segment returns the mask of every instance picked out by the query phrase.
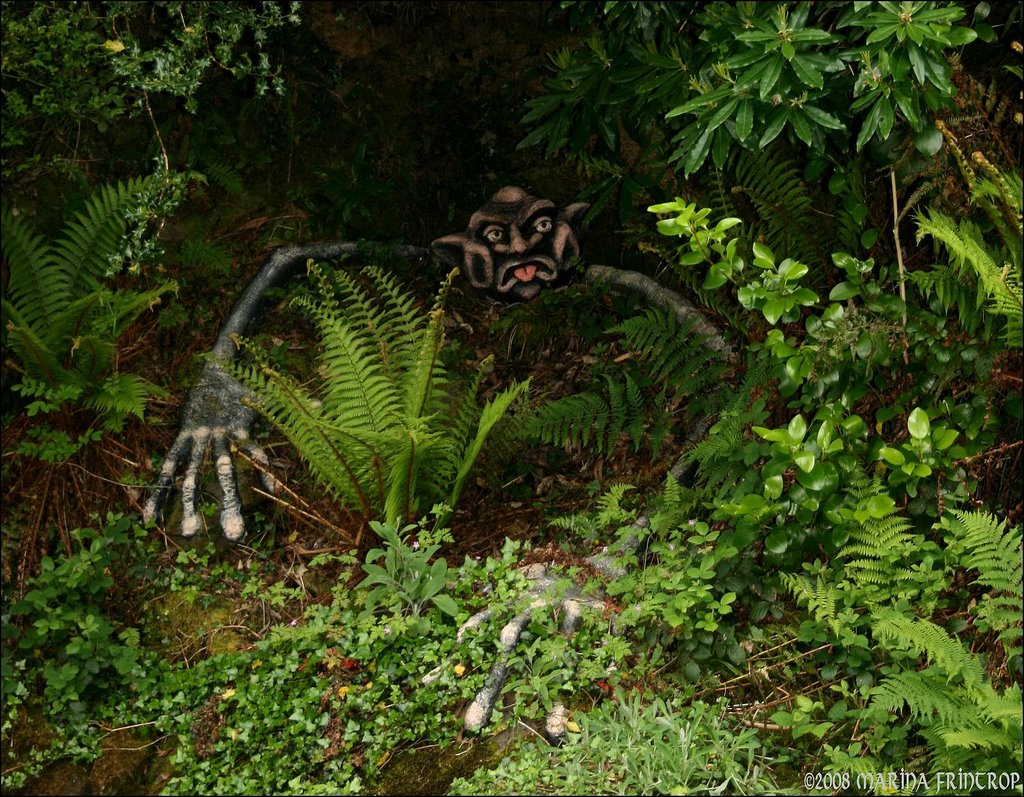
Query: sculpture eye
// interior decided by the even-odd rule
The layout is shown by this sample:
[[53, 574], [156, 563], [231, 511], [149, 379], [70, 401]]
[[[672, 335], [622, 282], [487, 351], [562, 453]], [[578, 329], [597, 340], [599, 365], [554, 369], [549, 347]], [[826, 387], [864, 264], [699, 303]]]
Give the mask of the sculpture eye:
[[541, 233], [549, 232], [552, 228], [552, 221], [548, 218], [539, 218], [533, 225], [536, 232]]
[[498, 243], [504, 240], [505, 237], [504, 232], [500, 227], [495, 226], [491, 226], [484, 231], [484, 238], [492, 243]]

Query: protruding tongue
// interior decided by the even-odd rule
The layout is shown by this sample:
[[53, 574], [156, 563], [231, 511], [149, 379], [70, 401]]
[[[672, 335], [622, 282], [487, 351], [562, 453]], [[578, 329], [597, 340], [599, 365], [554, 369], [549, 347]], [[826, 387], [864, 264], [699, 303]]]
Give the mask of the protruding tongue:
[[514, 274], [519, 281], [524, 282], [530, 282], [534, 277], [537, 270], [537, 266], [533, 264], [529, 264], [520, 267], [514, 270]]

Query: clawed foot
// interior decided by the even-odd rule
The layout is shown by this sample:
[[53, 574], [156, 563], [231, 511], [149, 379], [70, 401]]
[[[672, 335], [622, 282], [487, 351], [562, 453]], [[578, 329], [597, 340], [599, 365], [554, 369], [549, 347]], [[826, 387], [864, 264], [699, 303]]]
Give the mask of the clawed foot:
[[[481, 730], [489, 721], [508, 674], [511, 654], [536, 609], [548, 608], [561, 617], [560, 631], [572, 635], [580, 625], [587, 610], [604, 612], [606, 605], [603, 600], [585, 595], [571, 583], [567, 586], [564, 578], [552, 574], [544, 564], [525, 565], [521, 570], [530, 582], [523, 601], [526, 607], [501, 629], [499, 656], [484, 685], [466, 710], [464, 716], [464, 728], [475, 732]], [[645, 514], [637, 519], [615, 545], [587, 558], [586, 563], [604, 578], [617, 578], [625, 572], [620, 558], [635, 551], [650, 530], [649, 518]], [[545, 722], [545, 735], [552, 744], [559, 744], [566, 732], [569, 720], [568, 710], [559, 702], [554, 702]], [[461, 643], [467, 636], [492, 618], [494, 612], [489, 608], [472, 615], [457, 631], [457, 641]], [[442, 673], [440, 666], [421, 679], [424, 686], [436, 682]]]
[[[588, 610], [600, 612], [606, 607], [604, 601], [583, 595], [574, 585], [565, 586], [565, 579], [552, 574], [544, 564], [531, 564], [520, 569], [531, 583], [524, 598], [525, 607], [501, 629], [499, 637], [499, 657], [488, 676], [485, 684], [465, 711], [464, 726], [469, 731], [480, 731], [489, 721], [508, 674], [511, 654], [536, 610], [544, 608], [552, 610], [560, 619], [559, 628], [563, 633], [572, 634], [577, 630]], [[558, 744], [565, 735], [569, 718], [568, 711], [562, 703], [555, 702], [545, 722], [545, 735], [551, 743]], [[456, 639], [462, 643], [468, 635], [492, 619], [493, 611], [489, 608], [472, 615], [460, 628]], [[441, 668], [437, 668], [422, 679], [425, 685], [435, 682], [440, 676]]]

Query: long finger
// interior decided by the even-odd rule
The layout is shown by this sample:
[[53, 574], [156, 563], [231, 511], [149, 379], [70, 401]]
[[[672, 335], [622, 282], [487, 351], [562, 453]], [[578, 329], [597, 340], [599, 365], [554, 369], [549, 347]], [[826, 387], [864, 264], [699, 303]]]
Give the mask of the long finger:
[[471, 731], [478, 731], [487, 723], [493, 710], [498, 695], [507, 677], [509, 652], [505, 651], [492, 669], [485, 685], [477, 694], [473, 701], [467, 709], [464, 716], [464, 727]]
[[229, 541], [236, 542], [242, 539], [245, 533], [244, 522], [235, 469], [223, 430], [215, 430], [212, 434], [216, 474], [223, 493], [220, 521], [223, 534]]
[[270, 471], [269, 459], [263, 448], [253, 442], [243, 433], [236, 438], [237, 445], [260, 467], [255, 467], [260, 483], [266, 492], [273, 494], [278, 492], [278, 481]]
[[182, 433], [177, 438], [163, 461], [158, 478], [147, 500], [143, 510], [143, 518], [146, 522], [156, 518], [173, 485], [177, 471], [188, 454], [192, 444], [191, 435]]
[[198, 480], [200, 470], [209, 444], [210, 432], [209, 427], [202, 426], [191, 429], [194, 441], [189, 461], [181, 487], [181, 495], [183, 515], [181, 532], [184, 537], [194, 537], [201, 529], [203, 524], [199, 512], [200, 492]]

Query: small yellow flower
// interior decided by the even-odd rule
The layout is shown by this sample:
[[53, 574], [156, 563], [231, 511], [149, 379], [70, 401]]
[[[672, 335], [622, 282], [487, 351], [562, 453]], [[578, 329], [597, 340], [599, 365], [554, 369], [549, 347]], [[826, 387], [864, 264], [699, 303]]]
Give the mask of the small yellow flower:
[[236, 689], [232, 687], [225, 690], [220, 696], [220, 700], [226, 700], [236, 694]]
[[339, 698], [345, 698], [350, 689], [349, 685], [342, 685], [337, 691]]
[[259, 658], [252, 663], [251, 668], [252, 669], [254, 670], [262, 666], [263, 662]]
[[364, 686], [364, 690], [368, 690], [372, 688], [373, 686], [373, 682], [372, 680], [367, 682]]
[[572, 721], [568, 721], [566, 725], [566, 729], [574, 733], [581, 733], [581, 728], [576, 722]]
[[466, 670], [466, 666], [460, 663], [454, 666], [454, 672], [456, 676], [461, 678], [465, 674]]
[[106, 40], [103, 45], [106, 50], [112, 53], [117, 53], [126, 49], [124, 43], [118, 40]]

